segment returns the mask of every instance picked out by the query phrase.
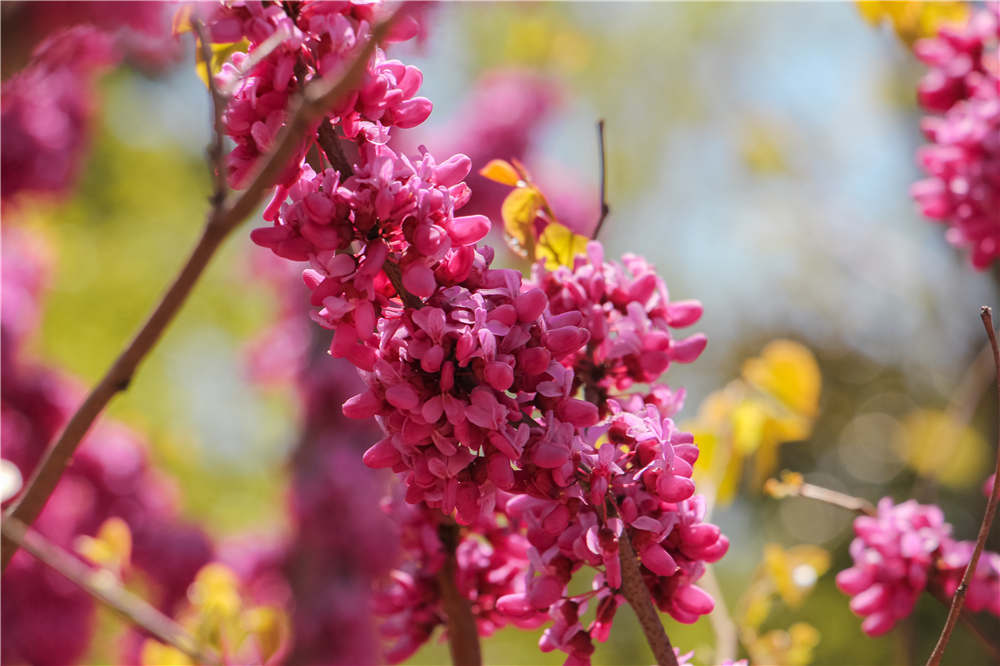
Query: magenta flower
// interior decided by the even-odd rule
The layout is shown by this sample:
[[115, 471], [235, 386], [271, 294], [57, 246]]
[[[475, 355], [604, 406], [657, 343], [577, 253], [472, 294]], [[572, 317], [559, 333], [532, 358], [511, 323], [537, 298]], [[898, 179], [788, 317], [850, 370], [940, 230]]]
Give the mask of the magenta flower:
[[995, 3], [987, 3], [987, 8], [973, 13], [965, 28], [943, 27], [936, 38], [918, 42], [915, 53], [932, 68], [921, 82], [918, 93], [921, 103], [927, 110], [945, 115], [925, 117], [921, 127], [931, 144], [920, 149], [917, 157], [928, 178], [913, 184], [911, 193], [924, 215], [949, 225], [946, 238], [954, 245], [969, 249], [971, 262], [978, 269], [986, 269], [1000, 254], [1000, 99], [1000, 70], [997, 66], [997, 41], [1000, 36], [1000, 11]]

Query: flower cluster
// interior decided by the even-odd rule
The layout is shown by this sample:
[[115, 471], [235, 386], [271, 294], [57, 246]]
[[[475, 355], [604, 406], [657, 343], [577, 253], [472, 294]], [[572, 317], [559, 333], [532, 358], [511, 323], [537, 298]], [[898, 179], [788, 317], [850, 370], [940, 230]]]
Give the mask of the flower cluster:
[[[593, 243], [572, 269], [538, 270], [530, 282], [515, 271], [492, 268], [493, 250], [477, 246], [491, 227], [486, 216], [455, 214], [469, 199], [470, 158], [458, 154], [440, 163], [423, 147], [412, 157], [388, 147], [389, 130], [421, 123], [425, 104], [411, 101], [421, 78], [415, 69], [394, 62], [377, 85], [371, 84], [383, 58], [380, 52], [368, 64], [369, 78], [321, 121], [335, 125], [335, 142], [319, 141], [330, 165], [292, 163], [263, 216], [273, 225], [253, 232], [252, 240], [284, 258], [310, 264], [304, 275], [318, 323], [334, 332], [330, 353], [356, 365], [369, 388], [342, 405], [345, 415], [362, 420], [375, 416], [386, 435], [363, 455], [368, 466], [394, 469], [405, 486], [391, 510], [403, 524], [403, 546], [414, 553], [410, 567], [399, 570], [379, 605], [389, 635], [398, 639], [389, 656], [401, 660], [424, 642], [441, 620], [441, 591], [434, 579], [447, 557], [438, 533], [443, 521], [458, 521], [458, 586], [477, 614], [481, 633], [508, 623], [534, 626], [553, 618], [540, 647], [567, 651], [573, 663], [588, 663], [593, 639], [606, 640], [616, 608], [623, 602], [618, 540], [626, 536], [636, 544], [643, 578], [659, 608], [688, 623], [711, 611], [714, 601], [695, 585], [707, 564], [721, 558], [729, 546], [717, 527], [704, 523], [704, 505], [690, 477], [698, 452], [690, 434], [679, 432], [669, 418], [680, 406], [684, 395], [656, 382], [672, 362], [692, 362], [706, 345], [703, 335], [676, 340], [670, 330], [695, 323], [702, 311], [696, 302], [670, 302], [664, 284], [645, 261], [629, 255], [622, 266], [605, 262], [600, 244]], [[338, 24], [336, 39], [304, 19], [321, 14], [309, 2], [291, 13], [270, 5], [259, 18], [261, 34], [250, 34], [245, 7], [222, 10], [251, 42], [249, 56], [234, 55], [228, 74], [240, 88], [225, 115], [233, 137], [250, 133], [254, 146], [238, 157], [240, 170], [261, 156], [286, 118], [288, 95], [273, 98], [277, 116], [263, 121], [247, 101], [306, 81], [300, 71], [333, 72], [367, 38], [372, 7], [343, 3], [320, 15]], [[283, 24], [287, 40], [244, 77], [239, 67]], [[597, 569], [591, 593], [568, 597], [570, 578], [585, 564]], [[598, 618], [585, 629], [578, 622], [587, 603], [597, 603]], [[267, 82], [250, 81], [258, 70]]]
[[[855, 565], [837, 574], [837, 586], [852, 598], [850, 606], [852, 611], [865, 618], [860, 627], [870, 636], [882, 635], [891, 629], [897, 621], [908, 616], [921, 593], [929, 587], [940, 591], [949, 596], [953, 594], [971, 556], [973, 543], [969, 542], [955, 542], [950, 537], [951, 528], [938, 506], [922, 505], [913, 500], [896, 505], [887, 497], [879, 502], [876, 516], [859, 516], [854, 523], [856, 537], [849, 548]], [[998, 566], [1000, 558], [997, 554], [984, 552], [970, 585], [966, 604], [973, 610], [987, 610], [1000, 615], [997, 593], [1000, 585]]]
[[936, 38], [919, 41], [914, 49], [918, 57], [931, 67], [918, 88], [919, 101], [929, 111], [945, 114], [925, 118], [921, 126], [931, 144], [918, 150], [918, 161], [929, 177], [912, 185], [911, 192], [925, 216], [948, 224], [947, 239], [954, 245], [969, 249], [972, 264], [979, 269], [987, 268], [1000, 254], [1000, 94], [1000, 69], [997, 46], [1000, 35], [1000, 8], [994, 3], [987, 3], [987, 8], [974, 12], [964, 27], [943, 27]]
[[[399, 288], [418, 298], [428, 297], [440, 286], [466, 281], [477, 262], [473, 246], [489, 231], [490, 221], [482, 216], [455, 216], [453, 212], [468, 200], [468, 189], [462, 181], [470, 167], [467, 157], [457, 155], [438, 165], [427, 152], [414, 162], [384, 146], [368, 143], [363, 146], [353, 174], [342, 181], [341, 174], [332, 168], [316, 175], [308, 165], [302, 170], [299, 180], [287, 190], [290, 202], [280, 187], [277, 196], [264, 217], [276, 220], [273, 227], [254, 230], [252, 240], [285, 258], [312, 264], [304, 277], [312, 292], [312, 304], [321, 307], [314, 319], [336, 332], [331, 349], [333, 356], [347, 358], [360, 368], [370, 370], [374, 361], [375, 321]], [[388, 272], [393, 270], [399, 284], [391, 282]]]
[[[168, 612], [181, 600], [196, 571], [211, 558], [211, 545], [201, 530], [180, 521], [172, 485], [150, 468], [142, 439], [119, 423], [99, 424], [84, 440], [34, 526], [42, 534], [61, 547], [70, 548], [79, 535], [94, 535], [107, 518], [122, 517], [132, 532], [132, 562], [152, 583], [155, 603]], [[42, 267], [33, 261], [22, 231], [3, 229], [2, 321], [3, 370], [1, 422], [4, 458], [17, 466], [23, 478], [28, 478], [46, 448], [72, 413], [80, 394], [75, 382], [61, 373], [24, 357], [21, 341], [29, 332], [24, 326], [38, 306]], [[94, 603], [87, 593], [21, 550], [15, 555], [3, 576], [2, 630], [4, 638], [2, 656], [3, 663], [71, 663], [82, 657], [93, 631]], [[57, 631], [64, 640], [50, 640]]]
[[437, 290], [420, 310], [406, 309], [397, 317], [384, 317], [379, 324], [379, 345], [373, 370], [365, 375], [371, 389], [344, 404], [345, 414], [362, 419], [377, 414], [388, 435], [365, 454], [370, 465], [406, 472], [409, 502], [423, 501], [449, 514], [457, 509], [459, 522], [470, 523], [493, 510], [496, 489], [510, 490], [514, 483], [514, 467], [526, 463], [525, 451], [545, 437], [543, 428], [531, 419], [532, 415], [545, 414], [546, 430], [585, 427], [597, 422], [597, 411], [594, 406], [570, 396], [572, 374], [559, 362], [586, 342], [587, 332], [579, 327], [579, 313], [551, 316], [545, 312], [546, 298], [538, 289], [523, 291], [519, 272], [486, 268], [490, 252], [477, 255], [485, 266], [464, 284]]
[[[526, 491], [508, 502], [507, 515], [525, 530], [533, 551], [525, 592], [501, 599], [501, 608], [512, 615], [548, 611], [555, 621], [541, 641], [542, 650], [561, 648], [579, 663], [588, 663], [593, 640], [605, 641], [617, 607], [622, 603], [619, 541], [626, 533], [641, 561], [641, 572], [655, 604], [681, 622], [691, 623], [714, 608], [713, 599], [694, 584], [704, 573], [704, 564], [719, 560], [728, 549], [728, 541], [715, 526], [703, 522], [705, 507], [690, 478], [698, 452], [689, 434], [680, 432], [650, 404], [639, 414], [623, 411], [612, 401], [613, 416], [608, 424], [584, 430], [584, 437], [572, 437], [561, 432], [529, 449], [532, 462], [523, 469]], [[566, 595], [572, 574], [586, 564], [597, 570], [591, 594], [597, 602], [597, 616], [586, 629], [577, 620], [586, 609], [586, 600]]]
[[[240, 187], [287, 121], [290, 97], [316, 78], [338, 75], [341, 67], [369, 40], [379, 3], [359, 2], [306, 2], [287, 11], [282, 5], [247, 2], [202, 7], [211, 40], [220, 44], [249, 40], [248, 53], [237, 52], [217, 76], [221, 88], [234, 91], [223, 118], [227, 132], [237, 145], [226, 160], [230, 185]], [[419, 70], [388, 59], [379, 50], [366, 66], [359, 89], [338, 103], [321, 122], [338, 124], [348, 138], [360, 137], [384, 144], [389, 127], [412, 127], [424, 121], [431, 112], [429, 100], [415, 96], [422, 79]], [[299, 167], [315, 136], [312, 132], [280, 180], [288, 185], [297, 180]], [[414, 21], [401, 21], [389, 39], [400, 42], [417, 34]]]
[[690, 326], [700, 318], [703, 307], [696, 301], [670, 302], [665, 284], [645, 260], [631, 254], [623, 258], [624, 265], [604, 261], [602, 246], [594, 241], [587, 246], [587, 256], [577, 256], [573, 270], [562, 266], [550, 272], [542, 263], [536, 265], [532, 281], [549, 296], [550, 310], [555, 314], [579, 312], [584, 316], [583, 325], [591, 334], [586, 348], [580, 348], [571, 360], [577, 388], [581, 386], [590, 401], [605, 406], [609, 398], [628, 399], [624, 392], [638, 384], [653, 384], [641, 397], [643, 401], [657, 405], [666, 416], [673, 415], [683, 403], [683, 392], [673, 393], [666, 386], [655, 384], [672, 362], [686, 363], [695, 360], [705, 348], [706, 338], [700, 333], [679, 341], [671, 335], [671, 329]]
[[446, 561], [445, 547], [454, 548], [456, 561], [455, 584], [458, 594], [468, 601], [480, 634], [486, 636], [511, 623], [524, 629], [538, 627], [546, 621], [544, 612], [525, 616], [511, 616], [498, 606], [498, 599], [523, 590], [523, 573], [527, 564], [528, 543], [521, 534], [497, 519], [498, 513], [482, 518], [456, 544], [447, 544], [449, 531], [454, 529], [440, 512], [425, 505], [407, 503], [399, 496], [385, 502], [384, 508], [398, 528], [404, 556], [399, 567], [393, 571], [376, 598], [376, 610], [384, 619], [380, 631], [391, 643], [385, 655], [390, 664], [404, 661], [428, 640], [433, 631], [445, 621], [440, 609], [442, 593], [438, 580]]

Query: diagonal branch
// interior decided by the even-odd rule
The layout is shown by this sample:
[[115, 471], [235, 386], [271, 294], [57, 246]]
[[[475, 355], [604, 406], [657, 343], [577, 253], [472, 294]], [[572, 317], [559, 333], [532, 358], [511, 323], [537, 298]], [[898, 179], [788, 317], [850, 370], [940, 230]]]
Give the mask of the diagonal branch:
[[[964, 572], [960, 583], [953, 597], [945, 624], [936, 645], [927, 661], [927, 666], [939, 666], [948, 642], [961, 613], [969, 583], [976, 569], [1000, 502], [1000, 435], [998, 435], [998, 445], [995, 481], [985, 511], [971, 558]], [[998, 418], [1000, 418], [1000, 355], [990, 307], [983, 306], [981, 310], [981, 317], [992, 348], [998, 395]]]
[[[115, 394], [126, 389], [141, 362], [156, 344], [185, 301], [219, 246], [232, 231], [255, 210], [299, 148], [304, 137], [327, 109], [357, 85], [376, 46], [386, 35], [397, 14], [394, 14], [374, 28], [371, 40], [363, 47], [339, 77], [321, 79], [309, 84], [294, 106], [288, 122], [276, 139], [274, 147], [258, 167], [246, 189], [217, 202], [208, 214], [202, 235], [183, 266], [146, 321], [72, 416], [54, 444], [48, 449], [28, 482], [22, 497], [5, 513], [5, 518], [13, 517], [30, 526], [40, 513], [81, 441], [97, 417]], [[2, 542], [2, 564], [5, 569], [18, 546], [4, 535]]]
[[130, 593], [106, 570], [94, 570], [15, 518], [5, 518], [2, 522], [2, 532], [4, 536], [20, 546], [36, 558], [88, 592], [94, 598], [110, 607], [128, 621], [150, 633], [162, 642], [169, 644], [202, 663], [218, 664], [217, 656], [201, 651], [194, 639], [178, 624], [142, 599]]

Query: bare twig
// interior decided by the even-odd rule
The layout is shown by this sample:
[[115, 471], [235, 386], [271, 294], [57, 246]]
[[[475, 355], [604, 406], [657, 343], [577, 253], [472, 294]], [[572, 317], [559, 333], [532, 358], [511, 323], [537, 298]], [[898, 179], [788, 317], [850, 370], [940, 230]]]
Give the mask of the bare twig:
[[92, 569], [15, 518], [5, 518], [2, 522], [2, 532], [5, 537], [16, 543], [33, 556], [88, 592], [94, 598], [110, 607], [128, 621], [150, 633], [162, 642], [169, 644], [202, 663], [219, 664], [218, 658], [199, 649], [197, 643], [181, 626], [149, 604], [125, 589], [109, 571]]
[[596, 241], [606, 218], [610, 211], [610, 207], [607, 201], [607, 184], [606, 161], [605, 128], [605, 121], [601, 119], [597, 123], [599, 147], [600, 183], [600, 203], [601, 207], [600, 216], [592, 236]]
[[[305, 89], [269, 154], [262, 160], [245, 190], [230, 195], [210, 210], [201, 237], [182, 268], [140, 329], [70, 419], [54, 444], [48, 449], [28, 482], [20, 499], [6, 512], [5, 517], [15, 517], [28, 526], [35, 520], [54, 489], [77, 447], [96, 418], [115, 394], [126, 389], [139, 365], [159, 339], [186, 299], [217, 249], [232, 230], [255, 210], [300, 146], [302, 139], [325, 110], [356, 86], [377, 43], [384, 38], [397, 14], [393, 15], [375, 27], [371, 39], [338, 78], [316, 80]], [[16, 544], [4, 536], [2, 552], [4, 570], [17, 548]]]
[[778, 499], [789, 497], [801, 497], [819, 501], [836, 506], [860, 514], [872, 516], [876, 514], [875, 507], [865, 499], [839, 492], [834, 490], [804, 482], [799, 474], [784, 471], [780, 482], [776, 479], [769, 479], [765, 484], [765, 492]]
[[[998, 482], [994, 483], [980, 527], [976, 542], [969, 563], [964, 572], [960, 583], [953, 597], [946, 621], [936, 645], [927, 661], [927, 666], [938, 666], [962, 610], [968, 586], [977, 566], [1000, 502], [1000, 435], [998, 435], [998, 445], [996, 471]], [[992, 348], [998, 396], [998, 421], [1000, 421], [1000, 355], [990, 307], [982, 306], [981, 317]]]
[[224, 144], [225, 128], [223, 122], [223, 114], [227, 102], [217, 87], [212, 69], [212, 52], [203, 23], [198, 19], [192, 19], [191, 24], [196, 36], [204, 63], [206, 79], [210, 94], [212, 105], [213, 140], [208, 149], [209, 160], [215, 187], [212, 202], [214, 206], [224, 200], [226, 193], [226, 180], [224, 158]]
[[658, 666], [678, 666], [677, 657], [650, 597], [648, 589], [643, 581], [637, 558], [632, 546], [626, 530], [619, 539], [619, 557], [621, 565], [622, 581], [621, 592], [636, 613], [647, 642], [653, 653]]
[[[960, 613], [959, 618], [970, 632], [979, 640], [981, 644], [990, 654], [996, 663], [1000, 663], [1000, 645], [995, 642], [996, 638], [991, 638], [990, 632], [980, 626], [976, 619], [967, 609], [963, 608]], [[928, 593], [943, 605], [950, 608], [951, 601], [946, 597], [942, 591], [928, 588]]]
[[457, 568], [456, 551], [459, 540], [459, 526], [454, 523], [444, 523], [439, 526], [438, 533], [446, 554], [444, 563], [437, 577], [439, 588], [446, 617], [449, 648], [453, 666], [480, 666], [482, 662], [477, 625], [472, 613], [468, 600], [463, 597], [458, 589], [456, 581]]

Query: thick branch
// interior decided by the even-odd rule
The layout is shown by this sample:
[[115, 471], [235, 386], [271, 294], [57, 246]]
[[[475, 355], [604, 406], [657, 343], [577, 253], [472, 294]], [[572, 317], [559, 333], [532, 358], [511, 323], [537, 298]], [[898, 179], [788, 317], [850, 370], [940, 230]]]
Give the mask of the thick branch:
[[635, 611], [648, 644], [652, 650], [658, 666], [678, 666], [677, 657], [661, 622], [642, 577], [637, 558], [627, 534], [624, 530], [618, 544], [622, 575], [622, 594]]
[[2, 535], [22, 547], [36, 558], [82, 588], [99, 601], [110, 607], [128, 621], [148, 632], [162, 642], [169, 644], [202, 663], [219, 663], [217, 658], [200, 650], [192, 637], [179, 625], [143, 600], [122, 587], [109, 571], [92, 569], [16, 519], [6, 517], [2, 522]]
[[[15, 517], [28, 526], [37, 518], [81, 441], [98, 415], [116, 393], [126, 388], [140, 363], [154, 346], [185, 301], [213, 255], [227, 235], [256, 209], [300, 146], [303, 138], [327, 108], [356, 86], [376, 45], [386, 34], [394, 19], [394, 15], [374, 28], [372, 37], [339, 79], [321, 79], [310, 84], [296, 104], [288, 122], [277, 138], [274, 147], [258, 168], [246, 189], [216, 204], [209, 214], [201, 237], [182, 268], [144, 324], [73, 415], [56, 441], [47, 451], [30, 479], [22, 496], [4, 516]], [[16, 544], [4, 536], [2, 552], [4, 570], [17, 548]]]
[[459, 540], [459, 528], [457, 524], [442, 524], [439, 528], [439, 533], [446, 555], [444, 564], [438, 574], [438, 583], [446, 616], [448, 642], [453, 666], [481, 666], [482, 662], [477, 625], [468, 601], [461, 594], [457, 586], [457, 569], [456, 550]]
[[[1000, 501], [1000, 434], [998, 434], [996, 473], [996, 480], [990, 495], [970, 561], [964, 572], [960, 583], [953, 597], [947, 618], [938, 641], [927, 662], [927, 666], [939, 666], [948, 642], [961, 613], [969, 583], [976, 569]], [[998, 396], [998, 421], [1000, 421], [1000, 355], [990, 307], [981, 308], [981, 317], [989, 339], [993, 354]]]

